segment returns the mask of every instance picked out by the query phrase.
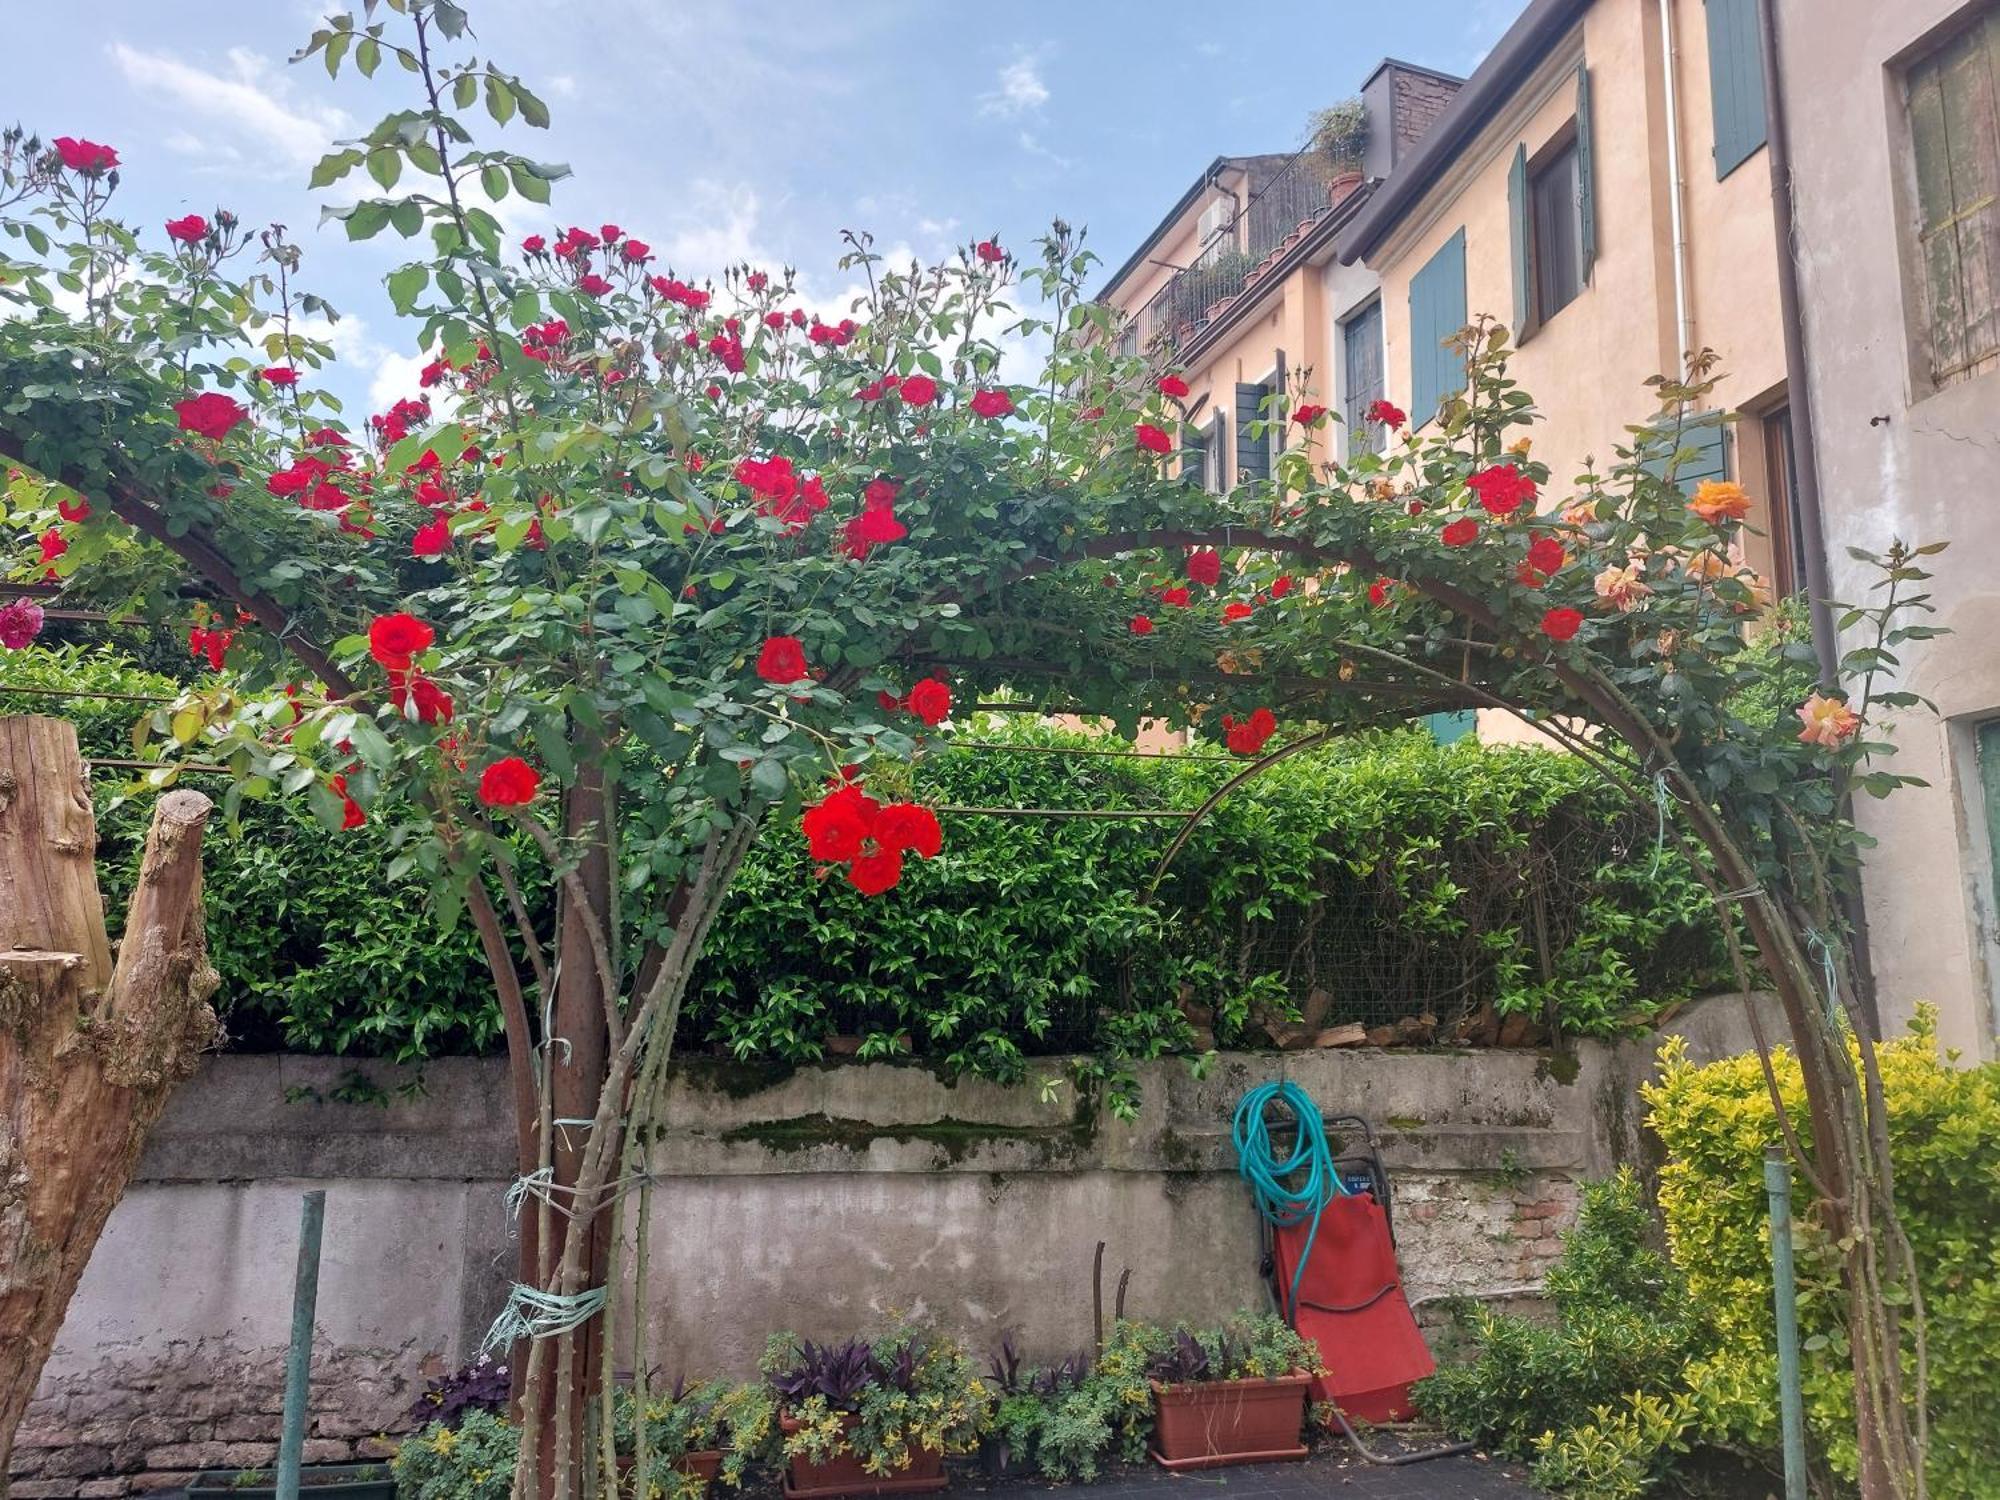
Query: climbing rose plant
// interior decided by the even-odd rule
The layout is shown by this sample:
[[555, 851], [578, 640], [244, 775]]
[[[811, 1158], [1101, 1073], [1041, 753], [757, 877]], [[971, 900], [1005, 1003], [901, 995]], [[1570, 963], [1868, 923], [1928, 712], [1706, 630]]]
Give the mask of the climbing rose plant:
[[[1836, 900], [1855, 863], [1846, 797], [1892, 789], [1871, 724], [1915, 700], [1891, 690], [1901, 588], [1923, 576], [1908, 548], [1888, 558], [1889, 601], [1852, 612], [1875, 638], [1782, 727], [1738, 715], [1744, 631], [1768, 600], [1740, 557], [1752, 499], [1736, 487], [1675, 484], [1685, 417], [1708, 395], [1705, 366], [1661, 385], [1662, 419], [1563, 497], [1514, 430], [1536, 414], [1506, 375], [1503, 330], [1466, 330], [1467, 387], [1416, 434], [1387, 402], [1368, 411], [1390, 441], [1349, 465], [1307, 378], [1264, 413], [1296, 435], [1271, 478], [1211, 496], [1181, 469], [1186, 381], [1118, 351], [1116, 317], [1080, 294], [1092, 258], [1060, 223], [1025, 261], [987, 237], [938, 265], [890, 265], [857, 233], [841, 265], [858, 290], [828, 309], [786, 269], [741, 265], [696, 277], [621, 224], [555, 225], [508, 245], [488, 202], [547, 203], [566, 169], [477, 141], [469, 116], [540, 129], [549, 112], [523, 80], [475, 56], [466, 11], [448, 0], [384, 0], [312, 34], [301, 61], [412, 80], [411, 101], [318, 164], [318, 188], [365, 173], [378, 191], [324, 212], [350, 242], [394, 233], [416, 252], [385, 284], [427, 362], [417, 388], [382, 412], [351, 420], [325, 385], [333, 308], [302, 286], [303, 251], [280, 227], [250, 233], [232, 207], [137, 228], [115, 218], [116, 149], [13, 131], [0, 140], [0, 279], [0, 441], [23, 578], [178, 624], [214, 676], [142, 727], [161, 786], [192, 756], [228, 767], [226, 800], [303, 795], [329, 830], [385, 824], [399, 873], [426, 876], [440, 917], [478, 931], [506, 1026], [523, 1192], [521, 1283], [498, 1332], [520, 1338], [521, 1495], [571, 1494], [586, 1454], [584, 1405], [604, 1367], [605, 1223], [640, 1160], [691, 966], [751, 837], [770, 818], [796, 829], [824, 877], [891, 900], [908, 859], [950, 858], [950, 822], [904, 795], [906, 765], [984, 694], [1101, 716], [1129, 731], [1149, 714], [1211, 733], [1255, 771], [1347, 725], [1470, 705], [1522, 713], [1649, 807], [1696, 853], [1742, 961], [1778, 991], [1808, 1078], [1810, 1169], [1828, 1227], [1847, 1235], [1865, 1486], [1899, 1496], [1915, 1463], [1893, 1297], [1908, 1280], [1873, 1109], [1849, 1066], [1839, 1018], [1856, 1007]], [[1001, 334], [1046, 347], [1036, 380], [1006, 379]], [[559, 898], [554, 930], [536, 930], [528, 886], [546, 880]], [[0, 641], [31, 640], [40, 621], [11, 605]]]

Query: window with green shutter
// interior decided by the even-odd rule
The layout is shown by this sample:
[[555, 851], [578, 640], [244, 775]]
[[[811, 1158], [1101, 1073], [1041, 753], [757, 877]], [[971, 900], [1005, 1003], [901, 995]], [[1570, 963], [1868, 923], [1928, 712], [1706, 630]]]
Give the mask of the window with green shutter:
[[1729, 478], [1728, 429], [1722, 412], [1700, 413], [1690, 418], [1679, 435], [1677, 447], [1670, 453], [1646, 460], [1641, 467], [1656, 477], [1665, 476], [1671, 464], [1674, 481], [1689, 495], [1703, 480], [1723, 480]]
[[1409, 290], [1411, 361], [1411, 421], [1419, 427], [1433, 419], [1443, 398], [1463, 388], [1465, 377], [1463, 354], [1444, 345], [1467, 323], [1465, 272], [1465, 232], [1461, 227], [1412, 278]]
[[1762, 43], [1758, 0], [1705, 0], [1714, 140], [1713, 150], [1718, 179], [1726, 177], [1766, 143], [1766, 117]]
[[1461, 710], [1440, 712], [1424, 716], [1422, 722], [1437, 744], [1448, 745], [1475, 731], [1477, 726], [1477, 710]]
[[1916, 170], [1918, 251], [1921, 258], [1925, 324], [1924, 357], [1933, 386], [1943, 386], [2000, 366], [2000, 4], [1988, 4], [1967, 24], [1910, 67], [1905, 77], [1905, 95]]
[[1263, 404], [1271, 389], [1263, 383], [1239, 383], [1235, 387], [1236, 454], [1235, 459], [1236, 481], [1242, 483], [1269, 477], [1271, 471], [1270, 450], [1268, 436], [1260, 425], [1266, 418]]

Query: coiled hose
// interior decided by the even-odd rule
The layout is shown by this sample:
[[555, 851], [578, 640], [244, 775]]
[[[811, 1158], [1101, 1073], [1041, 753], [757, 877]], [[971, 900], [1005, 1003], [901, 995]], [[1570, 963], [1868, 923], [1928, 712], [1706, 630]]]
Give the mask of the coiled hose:
[[[1298, 1287], [1311, 1254], [1326, 1202], [1350, 1192], [1339, 1175], [1322, 1116], [1308, 1093], [1292, 1080], [1259, 1084], [1244, 1093], [1233, 1114], [1231, 1134], [1240, 1176], [1248, 1186], [1259, 1214], [1275, 1228], [1311, 1224], [1291, 1279], [1283, 1311], [1288, 1323], [1295, 1321]], [[1274, 1107], [1291, 1115], [1294, 1138], [1290, 1153], [1281, 1159], [1274, 1145], [1267, 1113]], [[1302, 1182], [1287, 1184], [1302, 1172]]]

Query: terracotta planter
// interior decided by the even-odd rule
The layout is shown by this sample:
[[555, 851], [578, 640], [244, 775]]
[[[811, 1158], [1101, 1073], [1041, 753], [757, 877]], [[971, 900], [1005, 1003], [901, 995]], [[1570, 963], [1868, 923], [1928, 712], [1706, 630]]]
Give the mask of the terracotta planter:
[[[783, 1491], [788, 1500], [819, 1500], [823, 1497], [926, 1493], [944, 1490], [949, 1482], [943, 1468], [943, 1455], [933, 1449], [913, 1449], [911, 1466], [888, 1477], [868, 1473], [860, 1456], [851, 1453], [840, 1455], [820, 1464], [798, 1456], [789, 1460], [783, 1482]], [[780, 1415], [780, 1429], [789, 1436], [801, 1425], [788, 1415]], [[850, 1432], [859, 1420], [849, 1415], [843, 1424]]]
[[1337, 174], [1329, 180], [1328, 190], [1330, 204], [1337, 205], [1353, 192], [1363, 180], [1363, 173], [1358, 170], [1348, 170]]
[[1169, 1471], [1303, 1458], [1308, 1452], [1301, 1438], [1309, 1377], [1301, 1373], [1277, 1379], [1253, 1379], [1168, 1385], [1152, 1382], [1156, 1408], [1153, 1458]]

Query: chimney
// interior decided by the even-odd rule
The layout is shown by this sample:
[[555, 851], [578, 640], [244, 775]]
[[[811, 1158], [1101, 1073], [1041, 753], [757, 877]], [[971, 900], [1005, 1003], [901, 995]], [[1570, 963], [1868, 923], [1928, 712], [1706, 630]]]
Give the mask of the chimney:
[[1363, 85], [1362, 96], [1370, 127], [1363, 169], [1368, 179], [1385, 179], [1443, 112], [1463, 84], [1463, 79], [1386, 58]]

